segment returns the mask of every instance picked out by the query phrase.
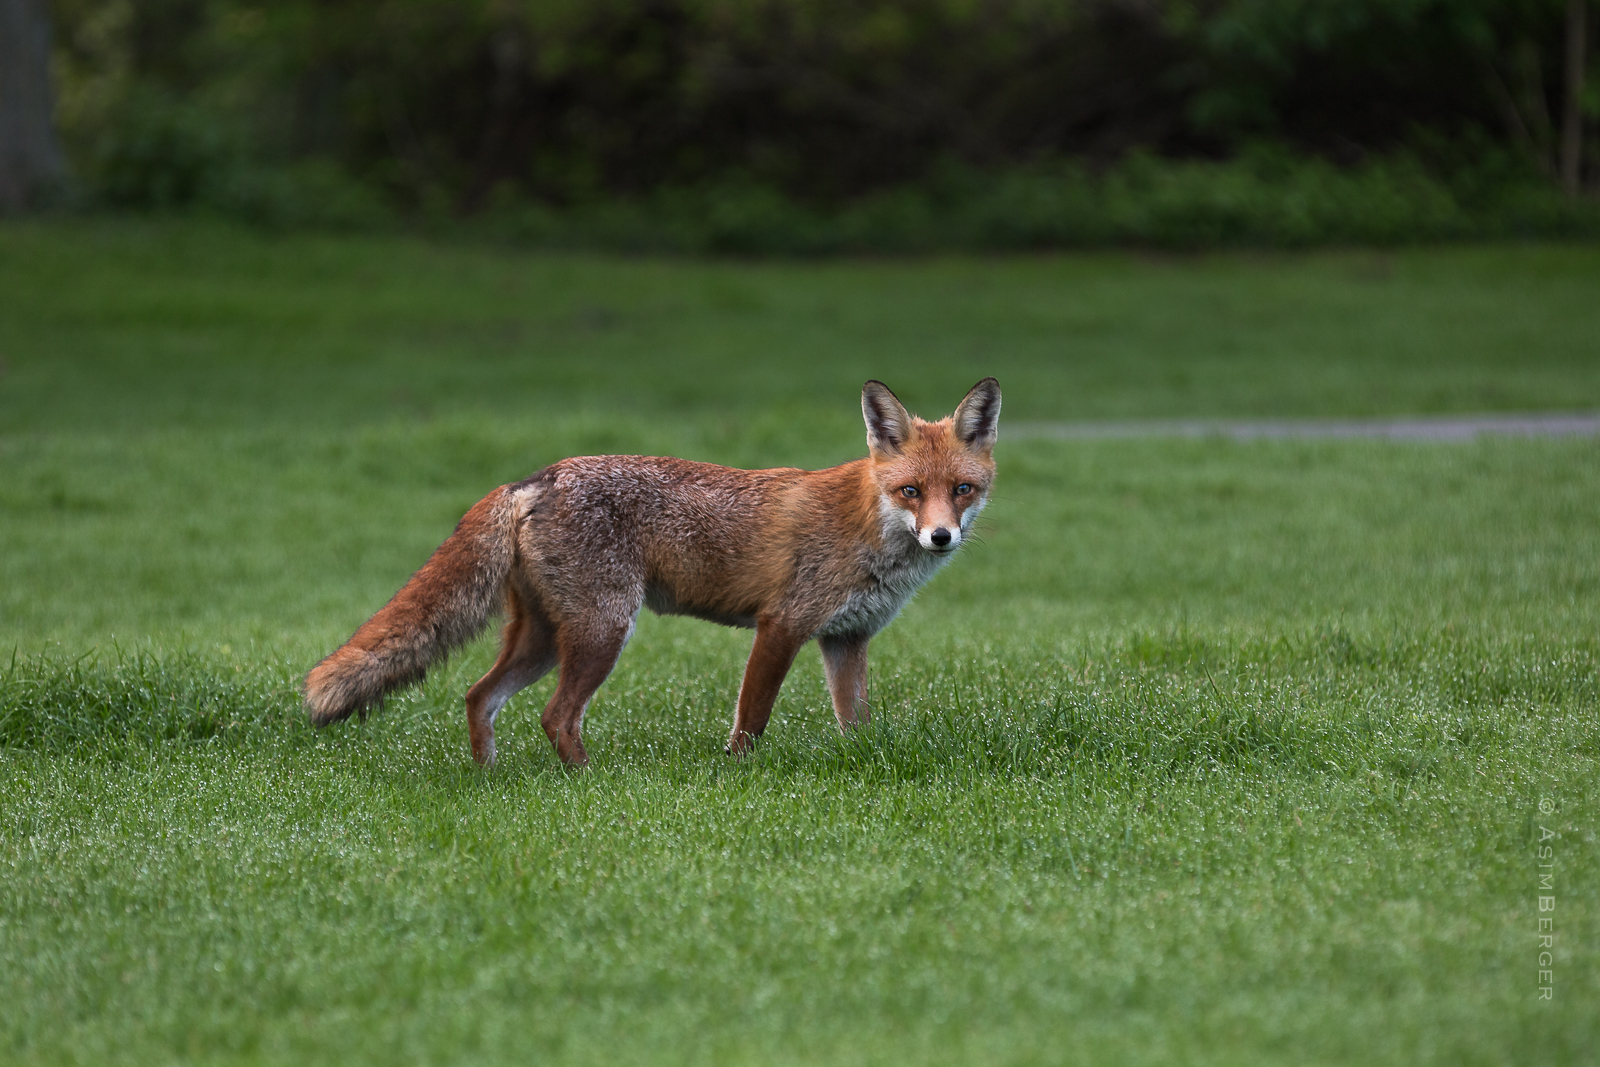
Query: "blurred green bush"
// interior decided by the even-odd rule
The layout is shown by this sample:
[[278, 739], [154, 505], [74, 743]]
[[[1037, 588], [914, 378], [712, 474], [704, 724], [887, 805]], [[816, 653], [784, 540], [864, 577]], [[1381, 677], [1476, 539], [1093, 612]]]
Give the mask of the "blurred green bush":
[[[1047, 247], [1129, 241], [1164, 246], [1386, 242], [1511, 234], [1592, 234], [1590, 205], [1564, 203], [1550, 191], [1561, 88], [1562, 0], [637, 0], [55, 0], [62, 125], [88, 202], [124, 209], [200, 208], [269, 225], [367, 227], [406, 222], [471, 227], [532, 242], [753, 253]], [[1600, 144], [1591, 139], [1589, 173], [1600, 171]]]
[[1175, 249], [1218, 247], [1301, 247], [1325, 244], [1387, 245], [1465, 239], [1530, 238], [1600, 238], [1600, 204], [1591, 199], [1570, 201], [1536, 175], [1521, 174], [1515, 158], [1490, 161], [1482, 170], [1437, 177], [1412, 155], [1399, 154], [1347, 169], [1298, 156], [1246, 154], [1232, 161], [1173, 161], [1142, 154], [1097, 173], [1074, 161], [1056, 161], [989, 174], [951, 167], [929, 180], [873, 194], [836, 208], [809, 207], [769, 187], [738, 184], [666, 189], [636, 200], [601, 200], [557, 211], [535, 202], [503, 202], [464, 224], [487, 238], [537, 245], [699, 253], [806, 255], [842, 253], [1025, 250], [1122, 245]]

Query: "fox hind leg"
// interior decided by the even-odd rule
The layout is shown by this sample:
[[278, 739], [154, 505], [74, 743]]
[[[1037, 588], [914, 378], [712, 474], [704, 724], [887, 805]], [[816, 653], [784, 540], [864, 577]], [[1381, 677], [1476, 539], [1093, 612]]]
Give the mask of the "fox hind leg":
[[560, 659], [560, 681], [541, 718], [544, 730], [563, 762], [575, 766], [586, 765], [587, 757], [581, 738], [582, 720], [592, 697], [611, 672], [633, 631], [635, 619], [631, 615], [618, 619], [594, 619], [562, 624], [559, 635]]
[[494, 722], [500, 710], [514, 694], [543, 677], [557, 662], [556, 646], [550, 625], [541, 615], [529, 609], [521, 596], [513, 588], [507, 599], [508, 620], [503, 631], [501, 651], [493, 667], [471, 687], [466, 696], [466, 710], [473, 757], [480, 765], [491, 766], [495, 759]]

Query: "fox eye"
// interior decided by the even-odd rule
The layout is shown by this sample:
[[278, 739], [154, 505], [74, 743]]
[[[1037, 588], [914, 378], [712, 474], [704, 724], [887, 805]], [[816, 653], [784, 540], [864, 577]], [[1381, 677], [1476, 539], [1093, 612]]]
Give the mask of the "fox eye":
[[914, 498], [919, 496], [919, 490], [913, 486], [908, 485], [900, 488], [900, 493], [907, 498]]
[[963, 496], [968, 495], [973, 491], [973, 487], [969, 484], [963, 483], [956, 486], [954, 490], [955, 496]]

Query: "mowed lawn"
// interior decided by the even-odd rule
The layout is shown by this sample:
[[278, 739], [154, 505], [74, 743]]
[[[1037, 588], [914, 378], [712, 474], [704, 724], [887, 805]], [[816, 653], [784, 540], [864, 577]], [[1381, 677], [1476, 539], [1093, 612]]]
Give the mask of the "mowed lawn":
[[[1055, 419], [1600, 409], [1600, 248], [1545, 246], [1182, 258], [1133, 255], [788, 263], [602, 259], [392, 239], [266, 236], [188, 223], [61, 223], [0, 225], [0, 895], [0, 1060], [22, 1063], [864, 1063], [1553, 1064], [1593, 1062], [1600, 1040], [1600, 441], [1490, 439], [1451, 445], [1355, 441], [1008, 439], [1007, 424]], [[944, 415], [974, 380], [992, 372], [1005, 389], [997, 486], [981, 534], [872, 646], [873, 725], [844, 738], [834, 728], [815, 651], [804, 651], [757, 753], [737, 763], [722, 754], [749, 633], [649, 615], [586, 719], [591, 770], [560, 769], [536, 721], [554, 679], [529, 689], [501, 715], [499, 766], [486, 774], [470, 762], [460, 695], [494, 655], [488, 636], [370, 719], [316, 732], [302, 721], [297, 678], [391, 595], [478, 496], [566, 454], [657, 451], [737, 465], [828, 465], [861, 455], [860, 381], [878, 376], [922, 415]]]

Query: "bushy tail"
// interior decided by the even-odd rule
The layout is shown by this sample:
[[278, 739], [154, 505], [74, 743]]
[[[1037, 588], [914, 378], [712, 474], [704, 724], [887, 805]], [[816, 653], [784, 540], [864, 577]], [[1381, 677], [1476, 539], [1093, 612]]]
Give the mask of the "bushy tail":
[[313, 724], [326, 725], [378, 705], [386, 694], [421, 680], [429, 667], [480, 632], [500, 602], [514, 556], [515, 510], [511, 492], [503, 487], [489, 494], [465, 514], [453, 533], [385, 606], [359, 628], [347, 643], [320, 662], [306, 677], [303, 688], [305, 704]]

